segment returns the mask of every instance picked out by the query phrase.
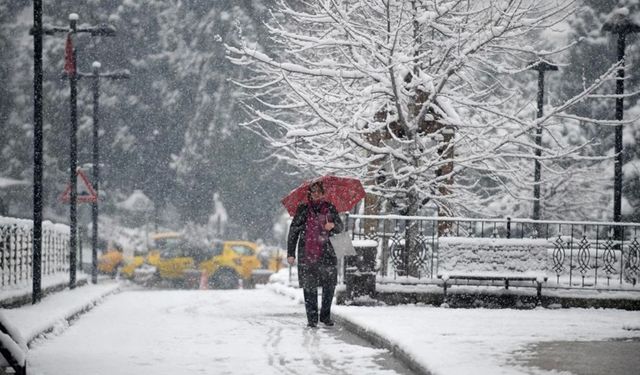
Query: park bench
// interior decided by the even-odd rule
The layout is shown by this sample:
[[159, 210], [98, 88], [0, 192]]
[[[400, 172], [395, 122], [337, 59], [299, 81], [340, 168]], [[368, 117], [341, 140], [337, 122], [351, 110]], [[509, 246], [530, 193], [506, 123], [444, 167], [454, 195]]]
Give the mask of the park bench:
[[541, 301], [542, 286], [547, 280], [546, 273], [549, 267], [547, 250], [549, 246], [548, 240], [526, 239], [470, 238], [451, 237], [439, 238], [439, 264], [437, 278], [442, 280], [444, 299], [446, 303], [448, 289], [454, 285], [468, 285], [487, 286], [500, 285], [507, 289], [511, 286], [535, 286], [538, 300]]
[[542, 285], [547, 281], [547, 276], [526, 275], [520, 274], [487, 275], [485, 274], [454, 274], [444, 273], [437, 275], [437, 278], [443, 280], [443, 289], [444, 299], [446, 302], [447, 296], [447, 289], [453, 283], [461, 280], [468, 281], [472, 280], [481, 281], [496, 281], [504, 283], [505, 289], [509, 289], [510, 281], [536, 282], [537, 297], [539, 301], [541, 298]]

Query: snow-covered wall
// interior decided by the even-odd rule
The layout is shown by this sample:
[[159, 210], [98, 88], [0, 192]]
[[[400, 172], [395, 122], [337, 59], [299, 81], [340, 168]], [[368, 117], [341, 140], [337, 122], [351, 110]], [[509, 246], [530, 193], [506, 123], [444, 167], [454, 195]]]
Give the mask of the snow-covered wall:
[[550, 268], [548, 249], [553, 245], [546, 239], [504, 239], [482, 238], [441, 237], [438, 244], [439, 248], [438, 256], [439, 260], [438, 272], [491, 273], [532, 273], [538, 274], [542, 271], [546, 273]]

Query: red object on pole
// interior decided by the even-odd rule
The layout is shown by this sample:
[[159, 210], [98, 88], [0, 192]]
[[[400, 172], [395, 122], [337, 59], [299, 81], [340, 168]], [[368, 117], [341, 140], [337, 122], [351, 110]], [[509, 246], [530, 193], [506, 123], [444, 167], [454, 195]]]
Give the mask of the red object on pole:
[[65, 48], [65, 58], [64, 71], [69, 75], [75, 75], [76, 73], [75, 59], [73, 57], [74, 51], [73, 47], [71, 34], [69, 33], [67, 37]]
[[303, 182], [300, 186], [293, 190], [285, 197], [281, 201], [291, 216], [294, 216], [300, 203], [304, 203], [308, 202], [308, 193], [310, 185], [316, 182], [321, 182], [325, 192], [325, 199], [333, 204], [336, 208], [338, 212], [345, 212], [351, 210], [366, 194], [361, 182], [355, 178], [342, 177], [328, 175]]
[[[96, 192], [91, 183], [82, 169], [76, 169], [76, 186], [81, 188], [76, 197], [76, 203], [92, 203], [97, 202], [98, 198], [97, 192]], [[72, 187], [70, 182], [60, 197], [60, 201], [67, 204], [71, 202], [71, 193]]]

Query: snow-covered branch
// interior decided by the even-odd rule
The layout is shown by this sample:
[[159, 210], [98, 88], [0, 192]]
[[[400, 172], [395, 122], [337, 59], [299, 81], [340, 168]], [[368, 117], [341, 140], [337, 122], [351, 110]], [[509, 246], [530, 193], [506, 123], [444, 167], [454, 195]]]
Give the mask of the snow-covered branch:
[[[515, 188], [530, 185], [532, 168], [522, 168], [523, 163], [541, 162], [551, 172], [553, 163], [580, 160], [596, 163], [602, 156], [582, 155], [591, 142], [588, 138], [571, 143], [563, 141], [562, 133], [584, 122], [566, 112], [572, 106], [594, 96], [597, 89], [615, 73], [617, 67], [612, 67], [577, 95], [554, 107], [549, 106], [543, 117], [535, 120], [530, 102], [515, 85], [520, 82], [515, 77], [533, 60], [543, 59], [568, 47], [546, 48], [536, 42], [540, 31], [564, 21], [576, 9], [576, 1], [564, 0], [549, 2], [496, 0], [475, 2], [461, 1], [394, 0], [382, 1], [348, 0], [320, 0], [294, 6], [283, 0], [270, 27], [271, 36], [278, 46], [269, 53], [255, 50], [245, 43], [226, 46], [231, 62], [250, 66], [254, 74], [245, 81], [235, 79], [246, 94], [244, 101], [258, 120], [245, 124], [266, 139], [275, 155], [300, 168], [322, 173], [339, 173], [357, 176], [370, 183], [365, 189], [381, 197], [391, 198], [400, 209], [427, 201], [448, 213], [481, 211], [487, 199], [486, 192], [500, 190], [508, 196], [519, 196]], [[534, 136], [539, 130], [546, 141], [538, 144]], [[592, 119], [591, 124], [608, 123]]]

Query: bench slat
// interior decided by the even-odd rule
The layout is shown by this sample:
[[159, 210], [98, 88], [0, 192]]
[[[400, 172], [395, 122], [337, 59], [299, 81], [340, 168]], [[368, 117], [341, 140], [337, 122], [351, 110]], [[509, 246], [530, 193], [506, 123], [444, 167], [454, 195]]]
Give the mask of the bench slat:
[[[538, 276], [511, 275], [492, 276], [488, 275], [481, 275], [459, 274], [449, 274], [447, 279], [453, 279], [476, 280], [499, 280], [528, 281], [537, 281]], [[442, 279], [443, 275], [439, 274], [436, 278]], [[543, 278], [546, 283], [547, 277], [545, 275]]]

